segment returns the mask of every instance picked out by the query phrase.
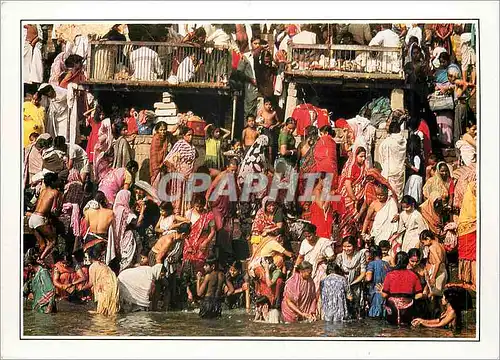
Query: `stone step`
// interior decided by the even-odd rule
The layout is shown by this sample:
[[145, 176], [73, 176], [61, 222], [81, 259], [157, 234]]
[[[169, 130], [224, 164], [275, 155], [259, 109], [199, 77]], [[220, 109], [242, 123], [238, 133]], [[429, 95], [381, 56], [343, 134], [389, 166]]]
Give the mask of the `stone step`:
[[162, 102], [155, 102], [154, 104], [154, 108], [157, 109], [177, 109], [177, 105], [176, 104], [172, 102], [168, 103]]
[[177, 114], [177, 109], [175, 108], [173, 109], [156, 109], [155, 111], [155, 115], [158, 116], [176, 116]]

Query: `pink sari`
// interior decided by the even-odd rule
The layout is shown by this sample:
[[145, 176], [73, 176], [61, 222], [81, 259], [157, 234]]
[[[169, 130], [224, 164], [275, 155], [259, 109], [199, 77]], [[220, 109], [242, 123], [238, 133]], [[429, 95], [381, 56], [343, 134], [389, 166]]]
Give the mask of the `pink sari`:
[[114, 159], [107, 154], [110, 149], [111, 149], [113, 144], [113, 140], [111, 122], [109, 118], [107, 118], [102, 121], [98, 131], [98, 138], [94, 148], [94, 174], [95, 180], [98, 184], [102, 180], [111, 169], [111, 165], [113, 160]]
[[133, 264], [136, 247], [133, 231], [125, 229], [129, 223], [130, 207], [129, 202], [130, 204], [131, 193], [127, 190], [120, 190], [117, 195], [113, 206], [113, 210], [115, 218], [115, 238], [118, 245], [121, 259], [120, 262], [120, 271], [127, 269]]
[[285, 322], [295, 322], [301, 320], [297, 314], [287, 305], [287, 300], [291, 300], [298, 308], [302, 313], [315, 314], [317, 305], [315, 285], [313, 279], [311, 278], [304, 280], [298, 271], [286, 282], [282, 304], [282, 315]]
[[125, 180], [126, 168], [119, 168], [117, 169], [110, 169], [105, 177], [101, 181], [99, 185], [99, 191], [101, 191], [105, 194], [106, 198], [110, 204], [114, 204], [115, 198], [117, 194], [122, 188], [124, 186]]
[[171, 179], [167, 186], [167, 194], [178, 197], [174, 202], [173, 200], [174, 207], [174, 211], [176, 214], [183, 215], [187, 209], [188, 205], [189, 205], [185, 198], [186, 181], [193, 172], [194, 168], [194, 164], [196, 157], [196, 148], [184, 140], [179, 140], [174, 145], [171, 151], [167, 155], [164, 161], [171, 163], [174, 167], [173, 171], [182, 175], [185, 179]]

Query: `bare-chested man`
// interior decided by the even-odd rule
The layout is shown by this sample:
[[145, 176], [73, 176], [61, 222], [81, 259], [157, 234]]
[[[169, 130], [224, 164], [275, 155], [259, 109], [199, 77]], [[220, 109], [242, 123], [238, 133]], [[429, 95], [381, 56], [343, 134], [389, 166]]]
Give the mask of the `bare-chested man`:
[[107, 202], [105, 194], [99, 191], [98, 191], [93, 199], [85, 206], [84, 213], [85, 218], [89, 225], [89, 229], [84, 240], [84, 250], [86, 250], [98, 243], [104, 242], [108, 242], [108, 235], [110, 228], [114, 220], [114, 214], [112, 210], [107, 208]]
[[255, 117], [252, 115], [248, 115], [247, 118], [247, 125], [243, 131], [242, 134], [242, 142], [243, 148], [245, 152], [252, 146], [259, 135], [259, 134], [256, 128], [256, 124]]
[[156, 264], [164, 264], [167, 269], [168, 277], [162, 277], [157, 280], [155, 284], [155, 289], [151, 303], [151, 308], [156, 311], [160, 297], [163, 292], [163, 310], [168, 310], [170, 306], [171, 298], [175, 290], [175, 273], [176, 265], [181, 261], [183, 248], [182, 243], [185, 238], [189, 235], [191, 228], [191, 223], [188, 221], [180, 224], [175, 231], [170, 231], [166, 234], [161, 236], [150, 251], [148, 257], [149, 266], [153, 266]]
[[231, 282], [227, 279], [222, 271], [218, 269], [217, 259], [211, 257], [206, 260], [204, 267], [205, 274], [204, 278], [200, 271], [197, 275], [197, 295], [202, 298], [203, 298], [200, 307], [199, 316], [202, 318], [216, 318], [221, 316], [222, 308], [222, 298], [224, 285], [227, 285], [228, 290], [226, 294], [228, 296], [234, 292], [234, 288]]
[[186, 238], [189, 234], [191, 229], [191, 222], [184, 222], [178, 226], [176, 231], [169, 232], [166, 234], [160, 237], [151, 250], [148, 256], [150, 266], [154, 266], [156, 264], [163, 264], [165, 259], [175, 248], [176, 243], [180, 242]]
[[389, 239], [397, 229], [398, 213], [398, 206], [393, 197], [389, 197], [389, 188], [383, 184], [381, 184], [375, 188], [376, 198], [369, 206], [366, 217], [363, 224], [362, 233], [366, 235], [369, 231], [372, 238], [373, 236], [375, 245], [379, 245], [380, 241]]
[[37, 240], [40, 253], [40, 260], [44, 260], [51, 252], [56, 244], [57, 236], [55, 228], [51, 222], [50, 219], [58, 210], [59, 201], [61, 196], [59, 189], [60, 185], [60, 181], [57, 174], [53, 173], [47, 173], [44, 177], [44, 183], [45, 187], [41, 192], [37, 202], [35, 210], [32, 214], [28, 213], [29, 219], [29, 227], [34, 230]]

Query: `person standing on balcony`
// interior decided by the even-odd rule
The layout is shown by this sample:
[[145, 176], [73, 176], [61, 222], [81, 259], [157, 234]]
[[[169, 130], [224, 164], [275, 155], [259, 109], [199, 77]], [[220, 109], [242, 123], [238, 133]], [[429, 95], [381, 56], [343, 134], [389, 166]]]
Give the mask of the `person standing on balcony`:
[[193, 53], [185, 57], [178, 67], [176, 75], [179, 83], [192, 81], [196, 73], [200, 66], [195, 66], [196, 57], [196, 53]]
[[26, 84], [35, 84], [39, 84], [43, 82], [43, 68], [41, 48], [42, 48], [43, 33], [40, 24], [25, 24], [23, 27], [24, 42], [23, 55], [23, 82]]
[[352, 36], [354, 42], [359, 45], [365, 45], [369, 44], [372, 39], [370, 25], [365, 23], [366, 24], [353, 23], [355, 24], [349, 24], [348, 27], [348, 32], [353, 35]]
[[301, 31], [292, 38], [292, 42], [295, 44], [307, 44], [311, 45], [317, 43], [317, 38], [316, 34], [310, 31], [310, 26], [307, 24], [303, 24], [301, 27]]
[[375, 37], [373, 37], [368, 46], [374, 46], [393, 47], [397, 47], [400, 45], [399, 36], [395, 32], [391, 30], [391, 24], [381, 24], [381, 31], [378, 32]]
[[250, 115], [255, 116], [257, 109], [257, 103], [258, 91], [255, 70], [255, 63], [259, 56], [261, 51], [261, 42], [260, 38], [253, 38], [251, 42], [251, 50], [245, 54], [238, 65], [238, 71], [244, 74], [244, 77], [246, 82], [245, 86], [244, 105], [244, 116], [246, 117]]
[[[164, 71], [160, 58], [157, 52], [145, 46], [141, 46], [133, 51], [130, 55], [130, 72], [134, 79], [148, 81], [155, 81], [163, 75]], [[145, 41], [143, 36], [140, 41]]]
[[[381, 24], [381, 31], [376, 34], [370, 42], [369, 46], [396, 47], [400, 47], [400, 41], [399, 37], [395, 32], [391, 30], [391, 24]], [[400, 57], [398, 52], [387, 52], [382, 54], [381, 59], [381, 64], [376, 67], [381, 67], [381, 72], [387, 72], [398, 73], [401, 69], [400, 61]]]

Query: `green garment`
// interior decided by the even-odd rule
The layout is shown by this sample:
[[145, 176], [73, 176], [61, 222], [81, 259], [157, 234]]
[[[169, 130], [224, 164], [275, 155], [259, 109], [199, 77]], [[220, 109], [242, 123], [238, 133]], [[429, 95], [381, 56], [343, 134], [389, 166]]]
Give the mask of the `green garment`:
[[33, 310], [42, 313], [49, 313], [55, 311], [55, 289], [53, 284], [51, 278], [50, 274], [48, 270], [40, 267], [34, 277], [31, 281], [31, 290], [33, 294], [34, 299], [33, 306]]

